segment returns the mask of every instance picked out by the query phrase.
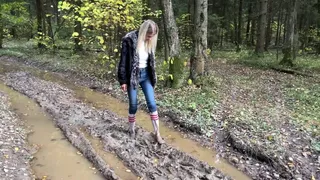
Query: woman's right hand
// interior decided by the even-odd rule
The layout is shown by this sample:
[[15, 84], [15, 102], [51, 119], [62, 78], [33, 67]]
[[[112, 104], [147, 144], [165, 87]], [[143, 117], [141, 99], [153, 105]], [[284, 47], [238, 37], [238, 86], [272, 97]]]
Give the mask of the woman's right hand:
[[122, 91], [126, 92], [127, 90], [127, 84], [122, 84], [121, 87]]

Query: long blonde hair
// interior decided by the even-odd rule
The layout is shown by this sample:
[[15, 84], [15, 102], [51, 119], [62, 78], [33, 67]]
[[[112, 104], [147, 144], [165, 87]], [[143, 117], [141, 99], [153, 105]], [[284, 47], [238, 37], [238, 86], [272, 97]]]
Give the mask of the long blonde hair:
[[[136, 51], [138, 52], [138, 51], [144, 42], [145, 44], [146, 42], [145, 46], [147, 52], [149, 53], [153, 52], [151, 53], [155, 54], [156, 47], [157, 45], [158, 33], [159, 29], [157, 24], [154, 21], [150, 20], [146, 20], [140, 25], [138, 38], [137, 43], [137, 47]], [[147, 42], [145, 40], [147, 33], [155, 33], [155, 35], [148, 41]]]

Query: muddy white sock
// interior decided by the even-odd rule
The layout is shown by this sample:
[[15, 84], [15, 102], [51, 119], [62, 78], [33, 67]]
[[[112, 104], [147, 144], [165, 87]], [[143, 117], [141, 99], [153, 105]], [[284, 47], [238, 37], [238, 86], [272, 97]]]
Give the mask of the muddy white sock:
[[155, 133], [158, 134], [160, 133], [159, 128], [159, 119], [158, 112], [156, 111], [151, 113], [150, 114], [150, 115], [152, 123], [154, 130]]
[[129, 127], [130, 131], [134, 132], [136, 119], [135, 114], [130, 114], [128, 115]]

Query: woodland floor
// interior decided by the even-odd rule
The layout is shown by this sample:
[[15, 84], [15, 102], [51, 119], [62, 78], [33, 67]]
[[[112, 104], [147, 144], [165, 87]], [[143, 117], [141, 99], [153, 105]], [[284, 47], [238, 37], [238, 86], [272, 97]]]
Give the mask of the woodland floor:
[[[217, 152], [217, 157], [226, 160], [238, 169], [254, 179], [320, 179], [320, 82], [317, 74], [313, 77], [285, 73], [267, 69], [262, 69], [231, 63], [226, 59], [218, 58], [207, 64], [209, 71], [201, 87], [189, 86], [176, 90], [165, 89], [160, 86], [157, 90], [157, 97], [161, 118], [167, 126], [178, 131], [186, 137], [198, 142], [203, 146]], [[42, 107], [51, 114], [60, 128], [68, 134], [79, 133], [79, 129], [69, 127], [85, 127], [88, 134], [100, 138], [105, 143], [105, 149], [116, 154], [131, 170], [134, 174], [140, 177], [162, 179], [183, 178], [198, 179], [229, 178], [219, 171], [194, 157], [168, 145], [160, 147], [155, 146], [145, 129], [139, 128], [140, 134], [136, 141], [131, 141], [125, 132], [126, 121], [113, 121], [120, 118], [110, 110], [95, 110], [76, 99], [70, 89], [46, 80], [42, 80], [20, 68], [7, 70], [2, 64], [1, 73], [6, 84], [21, 93], [36, 101]], [[51, 71], [72, 83], [90, 88], [95, 91], [104, 93], [126, 102], [126, 96], [120, 90], [114, 78], [98, 78], [87, 73], [80, 72], [81, 67], [66, 65], [66, 60], [59, 61], [55, 59], [20, 56], [15, 58], [12, 53], [0, 56], [1, 64], [7, 63], [18, 66], [37, 68], [47, 71]], [[89, 158], [99, 168], [103, 168], [107, 171], [101, 173], [107, 177], [113, 177], [112, 168], [107, 168], [95, 158]], [[140, 108], [146, 110], [145, 103], [141, 97]], [[160, 165], [155, 166], [152, 159], [158, 159]], [[86, 149], [79, 146], [75, 145], [78, 149]], [[76, 140], [69, 140], [75, 144]]]

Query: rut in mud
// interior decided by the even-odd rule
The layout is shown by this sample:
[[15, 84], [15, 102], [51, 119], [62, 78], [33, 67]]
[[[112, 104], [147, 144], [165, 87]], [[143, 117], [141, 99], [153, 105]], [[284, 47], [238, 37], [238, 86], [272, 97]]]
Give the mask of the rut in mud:
[[27, 132], [23, 128], [19, 128], [23, 124], [19, 120], [16, 115], [11, 112], [9, 100], [7, 95], [0, 89], [0, 138], [1, 136], [0, 143], [0, 175], [1, 179], [12, 179], [27, 180], [31, 179], [32, 175], [30, 164], [26, 163], [32, 155], [28, 151], [28, 146], [26, 142]]
[[[10, 136], [14, 137], [16, 136], [25, 137], [25, 134], [19, 135], [19, 134], [25, 131], [29, 132], [27, 136], [29, 147], [23, 147], [18, 139], [19, 138], [13, 138], [15, 142], [19, 141], [19, 146], [12, 142], [9, 144], [12, 146], [11, 150], [15, 151], [14, 155], [19, 155], [26, 154], [25, 163], [20, 162], [22, 158], [15, 158], [7, 152], [5, 156], [6, 160], [5, 162], [18, 162], [20, 163], [15, 163], [20, 166], [22, 165], [26, 166], [30, 164], [31, 168], [23, 168], [25, 172], [23, 172], [26, 176], [17, 178], [21, 172], [12, 172], [8, 171], [9, 177], [14, 175], [15, 179], [33, 179], [27, 173], [34, 174], [35, 178], [42, 179], [67, 179], [71, 180], [86, 179], [91, 179], [100, 180], [104, 179], [100, 173], [96, 173], [97, 170], [91, 169], [92, 165], [88, 160], [81, 156], [77, 151], [66, 139], [61, 131], [54, 124], [51, 119], [41, 108], [37, 103], [0, 83], [0, 91], [4, 92], [10, 100], [2, 102], [10, 106], [9, 112], [13, 117], [13, 121], [6, 121], [6, 126], [20, 131], [19, 133], [11, 130], [0, 128], [4, 130], [4, 132], [11, 132]], [[23, 123], [23, 125], [9, 125], [15, 122]], [[6, 151], [6, 147], [0, 146], [0, 150]], [[2, 138], [9, 139], [5, 134], [0, 137]], [[13, 169], [12, 164], [7, 169]]]
[[[66, 132], [66, 136], [70, 139], [77, 139], [84, 136], [79, 129], [83, 126], [88, 133], [101, 139], [104, 145], [105, 151], [114, 152], [137, 176], [149, 179], [229, 179], [220, 172], [207, 164], [200, 161], [180, 151], [165, 144], [161, 146], [155, 143], [151, 135], [139, 127], [136, 140], [130, 139], [127, 132], [126, 120], [119, 118], [113, 113], [106, 110], [98, 110], [87, 105], [74, 97], [73, 92], [59, 85], [50, 82], [44, 81], [34, 77], [28, 73], [22, 72], [17, 73], [9, 73], [6, 78], [7, 85], [35, 100], [53, 116], [56, 124]], [[84, 143], [77, 143], [78, 149], [87, 145]], [[93, 164], [97, 164], [96, 160]]]

